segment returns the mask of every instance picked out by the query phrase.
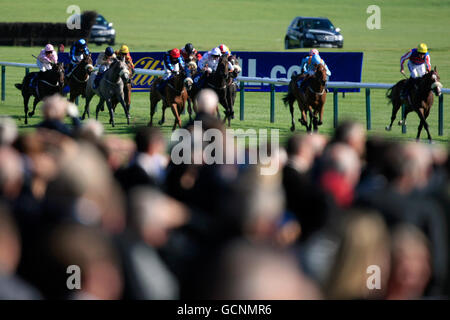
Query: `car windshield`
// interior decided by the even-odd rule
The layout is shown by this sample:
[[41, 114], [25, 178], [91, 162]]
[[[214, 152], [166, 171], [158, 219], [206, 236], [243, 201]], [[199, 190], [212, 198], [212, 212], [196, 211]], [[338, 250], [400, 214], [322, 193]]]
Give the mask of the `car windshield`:
[[306, 20], [302, 20], [302, 26], [306, 29], [311, 29], [330, 30], [332, 31], [335, 30], [335, 29], [333, 25], [329, 20], [321, 19], [304, 19]]
[[108, 26], [108, 23], [103, 16], [99, 15], [98, 15], [96, 19], [96, 23], [97, 25]]

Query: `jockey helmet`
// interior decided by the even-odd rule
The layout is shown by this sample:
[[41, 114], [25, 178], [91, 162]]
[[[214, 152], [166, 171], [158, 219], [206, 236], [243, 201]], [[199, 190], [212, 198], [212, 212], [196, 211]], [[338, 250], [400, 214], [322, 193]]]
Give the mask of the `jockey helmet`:
[[47, 52], [51, 52], [55, 50], [54, 49], [53, 45], [49, 44], [48, 43], [45, 47], [45, 51]]
[[193, 53], [194, 49], [194, 45], [193, 47], [192, 43], [188, 43], [185, 45], [185, 49], [186, 53], [190, 54]]
[[124, 45], [122, 45], [119, 51], [119, 52], [123, 54], [127, 54], [129, 53], [129, 49], [128, 46]]
[[214, 56], [219, 56], [221, 55], [221, 51], [220, 49], [216, 47], [217, 48], [212, 49], [211, 51], [211, 55]]
[[111, 57], [114, 53], [114, 49], [111, 47], [107, 47], [105, 50], [105, 54], [107, 57]]
[[180, 52], [178, 48], [175, 48], [171, 50], [169, 54], [170, 54], [171, 57], [175, 59], [180, 57]]
[[314, 65], [320, 64], [321, 60], [320, 56], [318, 55], [314, 55], [313, 57], [312, 55], [311, 63]]
[[231, 52], [230, 51], [228, 47], [224, 44], [222, 44], [217, 48], [219, 48], [222, 54], [227, 53]]
[[77, 41], [77, 45], [81, 46], [85, 46], [86, 45], [86, 41], [84, 39], [80, 39]]
[[427, 53], [428, 49], [427, 51], [427, 45], [424, 43], [420, 43], [417, 48], [417, 51], [420, 53]]
[[317, 55], [319, 54], [318, 50], [316, 49], [311, 49], [309, 53], [310, 56]]

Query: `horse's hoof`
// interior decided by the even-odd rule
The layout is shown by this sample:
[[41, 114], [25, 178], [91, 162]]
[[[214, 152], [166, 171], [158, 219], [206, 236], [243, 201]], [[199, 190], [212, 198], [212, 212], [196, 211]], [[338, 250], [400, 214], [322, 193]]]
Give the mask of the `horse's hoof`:
[[386, 126], [385, 129], [387, 131], [391, 131], [391, 127], [390, 126]]
[[290, 129], [291, 132], [295, 131], [295, 126], [291, 126]]
[[319, 124], [319, 126], [323, 124], [322, 120], [321, 122], [320, 120], [317, 124], [318, 126]]
[[161, 119], [159, 122], [158, 120], [158, 124], [161, 125], [164, 123]]
[[28, 115], [30, 117], [31, 117], [35, 114], [33, 112], [29, 112]]

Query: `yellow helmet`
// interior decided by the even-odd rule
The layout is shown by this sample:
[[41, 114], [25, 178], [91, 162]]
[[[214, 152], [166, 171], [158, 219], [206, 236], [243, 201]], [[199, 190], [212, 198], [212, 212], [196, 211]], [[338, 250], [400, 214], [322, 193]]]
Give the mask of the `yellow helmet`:
[[128, 46], [124, 45], [122, 45], [119, 51], [121, 53], [125, 54], [129, 53], [129, 49]]
[[420, 43], [417, 48], [417, 51], [420, 53], [427, 53], [427, 45], [424, 43]]

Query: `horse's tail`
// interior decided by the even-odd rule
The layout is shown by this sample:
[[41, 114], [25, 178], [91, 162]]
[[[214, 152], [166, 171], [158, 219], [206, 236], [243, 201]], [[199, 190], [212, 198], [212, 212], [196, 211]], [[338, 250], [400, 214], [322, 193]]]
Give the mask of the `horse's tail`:
[[281, 99], [283, 100], [284, 104], [286, 107], [291, 104], [295, 101], [295, 97], [291, 90], [290, 89], [289, 87], [288, 93]]
[[387, 90], [386, 95], [387, 100], [388, 98], [388, 104], [393, 102], [394, 98], [394, 96], [393, 89], [397, 86], [395, 85], [391, 87]]
[[22, 90], [23, 85], [20, 83], [16, 83], [15, 86], [18, 90]]

